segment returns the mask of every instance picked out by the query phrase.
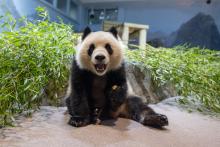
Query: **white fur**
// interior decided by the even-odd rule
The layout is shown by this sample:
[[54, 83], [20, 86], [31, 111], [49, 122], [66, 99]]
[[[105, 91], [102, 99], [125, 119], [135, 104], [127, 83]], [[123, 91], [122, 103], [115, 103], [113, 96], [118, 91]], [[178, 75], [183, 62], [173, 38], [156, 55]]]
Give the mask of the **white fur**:
[[[88, 35], [77, 47], [76, 57], [76, 61], [78, 65], [81, 69], [86, 69], [100, 76], [111, 70], [113, 70], [118, 69], [121, 65], [123, 61], [124, 55], [123, 45], [122, 45], [121, 41], [117, 40], [111, 33], [107, 32], [100, 31], [98, 32], [93, 32]], [[107, 64], [107, 67], [105, 72], [101, 73], [101, 74], [96, 71], [94, 65], [95, 61], [94, 60], [94, 56], [100, 53], [106, 57], [105, 63]], [[95, 44], [95, 49], [91, 57], [88, 55], [88, 51], [89, 47], [92, 43]], [[108, 42], [111, 46], [113, 50], [113, 54], [111, 55], [109, 55], [105, 48], [105, 46]]]

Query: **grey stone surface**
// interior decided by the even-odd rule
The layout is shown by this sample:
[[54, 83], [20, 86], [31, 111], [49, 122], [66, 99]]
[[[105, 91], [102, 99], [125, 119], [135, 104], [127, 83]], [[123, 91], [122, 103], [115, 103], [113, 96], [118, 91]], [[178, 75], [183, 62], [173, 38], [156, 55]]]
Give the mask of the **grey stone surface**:
[[64, 114], [66, 107], [43, 107], [28, 118], [20, 117], [16, 127], [9, 127], [0, 129], [0, 147], [63, 147], [67, 146], [88, 147], [101, 147], [105, 146], [118, 147], [124, 146], [129, 147], [144, 147], [148, 146], [155, 147], [196, 147], [204, 147], [208, 146], [213, 147], [220, 147], [220, 118], [205, 116], [198, 113], [188, 113], [175, 107], [161, 103], [156, 105], [151, 105], [156, 111], [167, 115], [169, 119], [169, 126], [161, 130], [146, 127], [134, 121], [121, 118], [114, 122], [111, 121], [104, 123], [106, 125], [90, 125], [80, 128], [75, 128], [68, 125], [67, 123], [69, 116]]
[[170, 83], [168, 83], [162, 86], [158, 86], [152, 76], [152, 74], [150, 70], [146, 69], [143, 72], [137, 65], [129, 63], [126, 63], [127, 78], [135, 94], [140, 96], [143, 97], [146, 102], [151, 103], [155, 103], [159, 102], [164, 99], [175, 96], [177, 95], [175, 90], [172, 84]]

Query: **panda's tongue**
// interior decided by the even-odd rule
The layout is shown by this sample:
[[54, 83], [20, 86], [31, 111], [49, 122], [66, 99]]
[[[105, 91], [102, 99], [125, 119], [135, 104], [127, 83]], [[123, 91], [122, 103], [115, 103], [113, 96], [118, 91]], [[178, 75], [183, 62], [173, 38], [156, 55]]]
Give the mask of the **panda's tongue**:
[[106, 67], [106, 65], [104, 64], [96, 64], [95, 67], [97, 72], [101, 72], [105, 71]]

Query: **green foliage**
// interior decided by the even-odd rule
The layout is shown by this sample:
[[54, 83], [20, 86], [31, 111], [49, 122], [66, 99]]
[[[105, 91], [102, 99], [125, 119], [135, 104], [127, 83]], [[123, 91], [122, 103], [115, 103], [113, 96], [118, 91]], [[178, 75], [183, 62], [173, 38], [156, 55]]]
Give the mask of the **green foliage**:
[[59, 89], [65, 86], [67, 79], [69, 66], [73, 52], [73, 46], [72, 41], [73, 39], [71, 26], [60, 23], [50, 22], [46, 11], [42, 8], [37, 8], [40, 19], [33, 22], [29, 21], [25, 18], [20, 19], [20, 24], [25, 24], [16, 30], [16, 21], [12, 16], [8, 14], [4, 17], [0, 17], [6, 22], [1, 26], [5, 30], [0, 35], [0, 126], [3, 126], [12, 120], [15, 115], [38, 106], [41, 101], [40, 96], [44, 93], [45, 89], [49, 83], [53, 84], [53, 96], [56, 97]]
[[[207, 49], [189, 48], [181, 46], [171, 49], [161, 48], [157, 49], [149, 46], [148, 45], [146, 49], [142, 49], [130, 51], [128, 49], [127, 53], [128, 59], [135, 62], [138, 62], [142, 68], [148, 68], [152, 70], [153, 76], [156, 82], [162, 85], [168, 82], [174, 83], [177, 91], [179, 95], [186, 96], [192, 96], [198, 99], [208, 108], [216, 112], [220, 112], [220, 52], [216, 51], [212, 51]], [[187, 103], [187, 100], [181, 100], [181, 103]]]

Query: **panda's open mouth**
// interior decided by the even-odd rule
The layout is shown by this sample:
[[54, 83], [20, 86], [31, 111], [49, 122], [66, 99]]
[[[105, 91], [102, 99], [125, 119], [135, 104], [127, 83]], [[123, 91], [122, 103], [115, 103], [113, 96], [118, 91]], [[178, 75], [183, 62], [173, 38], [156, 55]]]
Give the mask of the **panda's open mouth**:
[[95, 68], [97, 72], [101, 73], [105, 71], [106, 69], [106, 64], [95, 64]]

